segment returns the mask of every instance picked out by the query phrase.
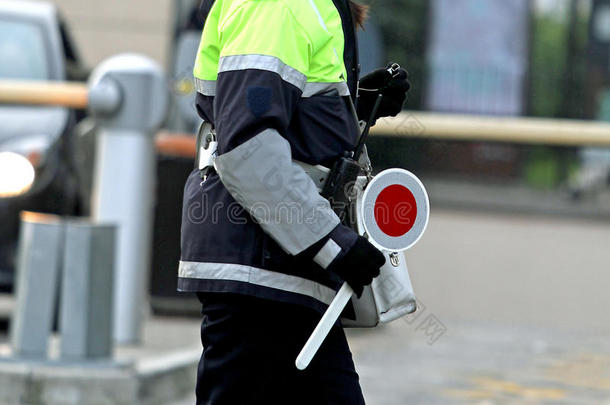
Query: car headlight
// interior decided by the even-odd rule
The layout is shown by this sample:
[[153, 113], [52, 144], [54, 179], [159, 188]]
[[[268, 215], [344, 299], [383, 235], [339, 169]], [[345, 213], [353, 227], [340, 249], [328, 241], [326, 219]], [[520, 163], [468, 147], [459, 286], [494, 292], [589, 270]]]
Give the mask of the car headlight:
[[31, 188], [35, 178], [35, 170], [31, 162], [25, 157], [16, 153], [10, 152], [0, 152], [0, 198], [15, 197], [24, 194]]

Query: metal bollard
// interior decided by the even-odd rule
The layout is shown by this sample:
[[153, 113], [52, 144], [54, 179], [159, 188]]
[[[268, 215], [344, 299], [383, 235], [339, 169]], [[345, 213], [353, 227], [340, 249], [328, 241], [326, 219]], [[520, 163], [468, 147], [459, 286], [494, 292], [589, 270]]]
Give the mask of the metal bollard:
[[153, 137], [166, 116], [169, 97], [167, 85], [160, 67], [147, 57], [126, 54], [114, 57], [104, 62], [93, 72], [89, 85], [90, 89], [89, 111], [96, 118], [100, 128], [97, 144], [97, 152], [94, 178], [93, 217], [96, 222], [113, 223], [118, 225], [115, 275], [114, 310], [114, 340], [119, 343], [136, 343], [141, 340], [142, 319], [145, 308], [145, 295], [150, 265], [150, 253], [153, 216], [153, 192], [155, 172], [155, 159]]
[[61, 359], [69, 361], [108, 358], [112, 357], [112, 308], [115, 238], [115, 226], [94, 225], [84, 220], [66, 220], [63, 268], [60, 309]]
[[61, 265], [61, 250], [63, 239], [64, 227], [59, 217], [26, 212], [22, 214], [21, 230], [18, 253], [16, 297], [17, 303], [11, 324], [11, 343], [15, 357], [42, 359], [46, 358], [48, 341], [51, 332], [55, 309], [58, 286], [59, 269]]

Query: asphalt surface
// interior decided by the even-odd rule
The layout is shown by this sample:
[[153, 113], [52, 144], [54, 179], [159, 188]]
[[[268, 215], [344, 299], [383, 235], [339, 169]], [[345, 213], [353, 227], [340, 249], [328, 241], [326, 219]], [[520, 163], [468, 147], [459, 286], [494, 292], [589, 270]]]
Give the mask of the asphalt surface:
[[610, 333], [610, 298], [607, 288], [610, 282], [610, 219], [582, 220], [571, 218], [452, 211], [436, 210], [433, 206], [430, 226], [420, 243], [407, 253], [407, 261], [418, 298], [440, 318], [448, 320], [487, 321], [511, 325], [565, 328], [569, 330], [587, 330], [590, 335]]
[[433, 209], [430, 226], [422, 241], [406, 255], [411, 277], [422, 307], [420, 313], [377, 330], [350, 332], [350, 340], [368, 403], [380, 405], [435, 404], [610, 404], [610, 275], [610, 222], [602, 220], [580, 220], [569, 218], [437, 210]]
[[424, 330], [401, 321], [371, 333], [358, 332], [351, 335], [351, 342], [367, 403], [382, 405], [426, 404], [600, 404], [610, 404], [610, 341], [578, 333], [572, 334], [555, 330], [518, 327], [485, 323], [445, 323], [446, 333], [432, 344]]

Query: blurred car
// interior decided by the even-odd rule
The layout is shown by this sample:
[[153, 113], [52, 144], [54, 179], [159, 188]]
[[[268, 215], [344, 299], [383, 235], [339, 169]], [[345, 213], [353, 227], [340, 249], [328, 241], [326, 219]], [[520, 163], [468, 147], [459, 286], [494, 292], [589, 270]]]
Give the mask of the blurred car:
[[[10, 291], [13, 284], [16, 250], [19, 227], [19, 211], [26, 210], [65, 215], [78, 215], [80, 210], [77, 180], [72, 159], [70, 135], [72, 128], [84, 113], [61, 107], [43, 106], [23, 106], [0, 104], [0, 291]], [[0, 0], [0, 80], [51, 80], [56, 81], [82, 79], [86, 74], [66, 28], [55, 6], [49, 3], [20, 0]]]
[[171, 105], [167, 128], [173, 131], [179, 132], [196, 133], [201, 121], [195, 106], [195, 89], [193, 79], [193, 71], [195, 59], [200, 40], [203, 27], [203, 21], [199, 13], [199, 7], [200, 1], [194, 0], [179, 0], [174, 3], [174, 23], [170, 43], [168, 71], [171, 85]]

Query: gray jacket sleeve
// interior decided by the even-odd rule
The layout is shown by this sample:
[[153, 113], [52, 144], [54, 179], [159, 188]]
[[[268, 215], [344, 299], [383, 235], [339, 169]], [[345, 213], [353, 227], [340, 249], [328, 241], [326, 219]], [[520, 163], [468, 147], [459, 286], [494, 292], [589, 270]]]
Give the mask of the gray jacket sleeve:
[[314, 183], [301, 167], [292, 162], [289, 143], [274, 129], [267, 129], [232, 150], [218, 157], [216, 161], [216, 169], [224, 185], [239, 204], [246, 208], [251, 215], [270, 236], [285, 250], [294, 255], [303, 251], [330, 233], [340, 222], [338, 217], [332, 210], [328, 201], [320, 196]]

